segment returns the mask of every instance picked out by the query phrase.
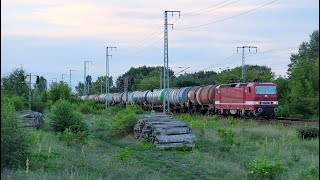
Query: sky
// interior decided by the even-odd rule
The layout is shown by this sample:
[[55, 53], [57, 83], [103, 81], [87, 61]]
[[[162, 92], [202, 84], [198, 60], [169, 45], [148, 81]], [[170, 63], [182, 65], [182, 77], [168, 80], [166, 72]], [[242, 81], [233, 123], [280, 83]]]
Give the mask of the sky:
[[244, 46], [257, 46], [257, 52], [245, 50], [245, 64], [256, 65], [267, 65], [278, 76], [285, 76], [291, 53], [297, 53], [299, 45], [304, 41], [309, 41], [309, 35], [315, 30], [319, 30], [319, 0], [313, 0], [219, 0], [163, 0], [159, 1], [143, 0], [111, 0], [105, 1], [94, 0], [1, 0], [1, 77], [8, 75], [13, 69], [23, 67], [27, 73], [43, 76], [51, 83], [52, 81], [61, 80], [63, 75], [65, 81], [69, 82], [70, 70], [77, 70], [72, 73], [72, 88], [84, 80], [84, 61], [92, 61], [87, 70], [87, 74], [91, 75], [95, 82], [98, 76], [106, 75], [106, 46], [118, 47], [110, 51], [110, 75], [116, 78], [126, 72], [132, 67], [163, 65], [164, 53], [164, 10], [181, 11], [180, 15], [168, 13], [168, 23], [174, 25], [168, 27], [169, 49], [169, 66], [176, 73], [189, 73], [204, 70], [213, 70], [218, 72], [225, 69], [241, 66], [242, 60], [242, 51], [237, 52], [237, 47]]

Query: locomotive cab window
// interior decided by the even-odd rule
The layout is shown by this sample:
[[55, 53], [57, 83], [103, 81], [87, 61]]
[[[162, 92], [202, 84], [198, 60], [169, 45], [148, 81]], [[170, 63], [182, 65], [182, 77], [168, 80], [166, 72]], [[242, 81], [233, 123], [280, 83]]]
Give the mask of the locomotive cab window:
[[267, 94], [271, 95], [272, 94], [276, 94], [276, 86], [256, 86], [255, 89], [256, 94]]
[[251, 91], [251, 87], [248, 87], [248, 93], [249, 95]]

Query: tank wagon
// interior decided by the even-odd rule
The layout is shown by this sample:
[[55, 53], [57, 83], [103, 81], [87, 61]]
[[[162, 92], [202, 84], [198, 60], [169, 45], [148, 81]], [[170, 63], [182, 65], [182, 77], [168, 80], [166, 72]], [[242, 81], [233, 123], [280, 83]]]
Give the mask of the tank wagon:
[[[277, 86], [273, 83], [238, 83], [202, 86], [194, 86], [178, 88], [171, 88], [169, 91], [169, 99], [171, 113], [190, 113], [215, 114], [239, 116], [261, 117], [270, 118], [275, 117], [278, 110], [278, 103]], [[137, 104], [147, 111], [152, 109], [161, 112], [164, 98], [164, 89], [155, 89], [151, 90], [128, 92], [128, 94], [122, 93], [113, 93], [109, 94], [109, 101], [111, 105], [130, 103], [131, 104]], [[99, 95], [81, 96], [81, 100], [92, 100], [98, 103], [105, 103], [106, 99], [106, 95], [104, 94]]]

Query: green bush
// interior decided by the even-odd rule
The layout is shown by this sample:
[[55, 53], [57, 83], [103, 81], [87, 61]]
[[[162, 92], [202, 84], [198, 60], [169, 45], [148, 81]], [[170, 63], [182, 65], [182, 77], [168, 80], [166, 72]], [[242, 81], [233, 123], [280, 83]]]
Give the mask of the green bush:
[[108, 128], [108, 134], [113, 137], [122, 137], [133, 132], [133, 128], [134, 126], [137, 122], [138, 118], [134, 111], [130, 109], [126, 109], [126, 110], [119, 111], [113, 120]]
[[319, 128], [317, 127], [311, 127], [307, 126], [305, 127], [301, 127], [297, 128], [297, 133], [299, 138], [304, 139], [310, 139], [317, 138], [319, 135]]
[[234, 142], [234, 135], [231, 130], [227, 130], [222, 128], [217, 128], [218, 133], [220, 138], [225, 142], [229, 144], [233, 144]]
[[12, 104], [13, 102], [14, 109], [17, 111], [21, 111], [25, 109], [27, 109], [28, 102], [27, 101], [24, 97], [20, 96], [13, 95], [12, 97], [11, 95], [11, 99], [10, 97]]
[[276, 162], [272, 163], [273, 162], [269, 162], [264, 158], [258, 158], [257, 160], [253, 160], [253, 161], [247, 164], [248, 176], [251, 179], [272, 179], [276, 176], [274, 175], [280, 174], [286, 171], [287, 169], [283, 167], [282, 166], [278, 160]]
[[79, 107], [79, 111], [84, 114], [92, 114], [93, 112], [93, 108], [86, 103], [81, 103]]
[[115, 157], [117, 160], [126, 161], [130, 160], [132, 155], [132, 152], [130, 148], [128, 147], [126, 147], [121, 149], [115, 153]]
[[105, 110], [105, 105], [95, 103], [94, 101], [82, 101], [75, 103], [77, 105], [77, 109], [83, 114], [101, 114], [101, 112], [104, 108]]
[[4, 96], [1, 93], [1, 172], [3, 168], [17, 168], [24, 165], [29, 154], [28, 149], [28, 142], [27, 137], [23, 131], [21, 131], [19, 121], [17, 116], [12, 102], [9, 98]]
[[35, 111], [43, 113], [47, 105], [47, 93], [45, 92], [40, 93], [36, 91], [32, 94], [31, 108], [33, 112], [34, 111]]
[[67, 127], [62, 134], [61, 132], [61, 135], [59, 137], [60, 140], [64, 141], [67, 145], [71, 145], [73, 143], [77, 143], [84, 144], [85, 141], [87, 136], [86, 132], [79, 132], [75, 133], [71, 132]]
[[73, 133], [82, 132], [87, 131], [87, 127], [86, 123], [85, 123], [82, 115], [78, 112], [72, 108], [72, 104], [65, 100], [58, 100], [54, 106], [53, 105], [52, 111], [49, 117], [51, 121], [51, 125], [54, 131], [59, 132], [64, 132], [67, 128]]
[[128, 108], [127, 109], [132, 111], [136, 113], [137, 114], [143, 114], [144, 112], [144, 111], [140, 106], [136, 105], [130, 105], [126, 107]]
[[64, 82], [60, 81], [59, 83], [53, 83], [50, 87], [50, 89], [48, 93], [48, 100], [52, 101], [52, 103], [54, 103], [58, 101], [60, 99], [70, 100], [71, 98], [71, 90], [69, 86]]

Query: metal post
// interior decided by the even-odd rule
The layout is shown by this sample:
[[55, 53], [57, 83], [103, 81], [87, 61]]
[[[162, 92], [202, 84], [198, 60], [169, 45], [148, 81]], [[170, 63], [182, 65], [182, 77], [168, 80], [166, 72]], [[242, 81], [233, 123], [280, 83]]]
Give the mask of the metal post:
[[84, 61], [84, 90], [83, 95], [86, 95], [86, 82], [87, 84], [86, 79], [86, 61]]
[[29, 113], [31, 113], [31, 97], [32, 99], [31, 94], [31, 72], [29, 75]]
[[162, 88], [162, 67], [159, 68], [160, 72], [160, 91]]
[[163, 73], [164, 91], [163, 110], [163, 113], [169, 114], [170, 112], [169, 92], [169, 83], [170, 79], [169, 74], [169, 68], [168, 64], [169, 60], [168, 55], [168, 25], [171, 25], [173, 29], [173, 24], [168, 24], [167, 15], [168, 12], [171, 12], [173, 17], [173, 13], [178, 12], [180, 18], [180, 11], [165, 11], [164, 14], [164, 69]]
[[108, 50], [116, 49], [116, 47], [108, 47], [110, 46], [106, 47], [106, 110], [107, 110], [109, 106], [110, 108], [109, 95], [109, 87], [110, 89], [109, 80], [109, 56], [113, 57], [111, 56], [113, 55], [109, 55], [109, 51]]
[[86, 63], [92, 63], [92, 61], [84, 61], [84, 95], [86, 95], [90, 92], [88, 92], [88, 87], [86, 87], [88, 83], [86, 80], [86, 72], [87, 66], [86, 68]]
[[71, 79], [71, 75], [72, 71], [77, 71], [75, 70], [70, 70], [69, 81], [69, 85], [71, 89], [72, 92], [72, 86], [71, 81], [72, 83]]
[[126, 104], [126, 109], [127, 109], [128, 95], [128, 78], [126, 75], [124, 85], [124, 90], [126, 99], [125, 106]]
[[67, 74], [62, 74], [62, 82], [64, 79], [64, 75], [65, 75]]
[[102, 93], [102, 79], [100, 85], [101, 83], [101, 95]]
[[242, 81], [245, 82], [245, 56], [244, 49], [246, 48], [242, 48]]

